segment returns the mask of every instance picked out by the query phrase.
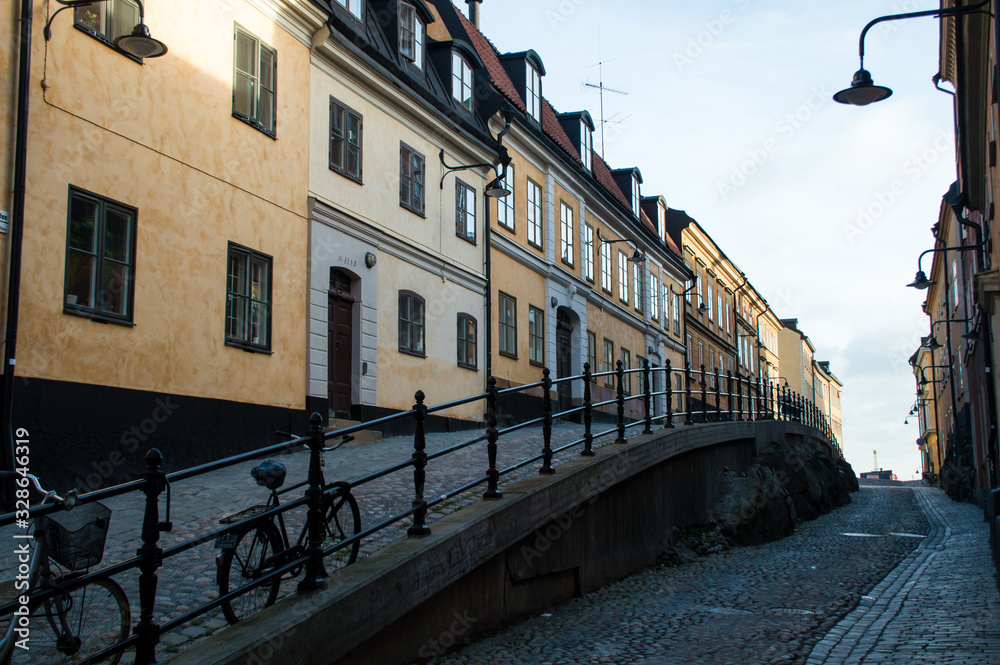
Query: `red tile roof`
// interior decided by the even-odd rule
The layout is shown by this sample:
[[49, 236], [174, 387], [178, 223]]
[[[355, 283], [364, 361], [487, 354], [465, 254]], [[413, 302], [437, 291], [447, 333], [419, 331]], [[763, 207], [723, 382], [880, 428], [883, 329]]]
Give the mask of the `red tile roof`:
[[592, 156], [593, 173], [597, 181], [615, 198], [627, 208], [631, 208], [629, 201], [620, 189], [612, 176], [611, 171], [604, 159], [594, 152]]
[[542, 130], [561, 147], [569, 155], [575, 159], [578, 163], [583, 164], [577, 148], [573, 143], [563, 129], [557, 118], [557, 112], [548, 101], [542, 98]]
[[472, 24], [458, 8], [451, 5], [458, 16], [471, 40], [474, 47], [485, 64], [494, 84], [501, 93], [522, 112], [527, 112], [526, 105], [507, 74], [498, 57], [499, 53], [495, 46]]

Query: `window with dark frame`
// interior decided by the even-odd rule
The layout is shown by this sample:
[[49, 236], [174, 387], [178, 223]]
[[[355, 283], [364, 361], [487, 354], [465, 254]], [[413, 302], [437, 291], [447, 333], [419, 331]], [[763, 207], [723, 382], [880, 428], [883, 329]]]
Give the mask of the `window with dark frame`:
[[137, 212], [135, 208], [70, 186], [69, 193], [66, 268], [64, 286], [63, 307], [65, 312], [90, 316], [96, 319], [129, 323], [133, 321], [135, 246]]
[[363, 120], [361, 115], [331, 97], [330, 102], [330, 131], [329, 168], [356, 181], [361, 182], [362, 178], [362, 128]]
[[74, 25], [83, 30], [104, 43], [113, 46], [116, 39], [122, 36], [130, 35], [139, 22], [139, 4], [133, 0], [110, 0], [110, 1], [74, 8]]
[[474, 189], [460, 180], [456, 180], [456, 236], [475, 244], [476, 240], [476, 193]]
[[529, 115], [537, 122], [541, 123], [541, 74], [530, 64], [526, 62], [526, 90], [525, 101]]
[[[623, 347], [621, 349], [621, 358], [623, 365], [623, 371], [626, 372], [631, 369], [631, 354], [629, 350]], [[628, 373], [625, 373], [623, 379], [624, 393], [630, 395], [632, 394], [632, 375]]]
[[423, 216], [424, 212], [424, 156], [401, 142], [400, 147], [400, 205], [417, 214]]
[[[611, 372], [616, 369], [614, 358], [614, 345], [612, 341], [605, 338], [603, 341], [604, 351], [604, 365], [603, 372]], [[604, 378], [604, 383], [605, 387], [614, 387], [614, 374], [607, 374]]]
[[498, 320], [499, 348], [500, 354], [515, 358], [517, 357], [517, 335], [516, 312], [516, 299], [502, 292], [498, 296], [498, 309], [499, 313]]
[[347, 9], [356, 19], [361, 20], [363, 9], [362, 0], [336, 0], [338, 4]]
[[544, 311], [536, 307], [529, 305], [529, 317], [528, 321], [529, 335], [529, 363], [539, 365], [544, 364]]
[[235, 33], [235, 54], [233, 104], [233, 115], [274, 138], [276, 126], [276, 51], [242, 28], [237, 27]]
[[230, 242], [228, 246], [227, 271], [226, 344], [250, 350], [270, 351], [271, 307], [271, 282], [272, 260], [270, 256]]
[[[597, 357], [596, 333], [589, 330], [587, 331], [588, 355], [588, 361], [592, 374], [598, 372]], [[591, 379], [592, 384], [597, 382], [596, 377], [592, 376]]]
[[425, 356], [425, 302], [422, 297], [412, 291], [400, 290], [398, 294], [398, 348], [401, 352], [414, 355]]
[[475, 318], [468, 314], [464, 313], [459, 313], [457, 321], [457, 365], [470, 369], [477, 369], [477, 322]]

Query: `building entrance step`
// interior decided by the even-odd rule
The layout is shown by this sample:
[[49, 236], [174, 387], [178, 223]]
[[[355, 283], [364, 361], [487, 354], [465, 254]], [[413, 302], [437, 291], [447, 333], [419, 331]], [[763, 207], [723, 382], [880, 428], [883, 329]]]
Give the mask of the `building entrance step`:
[[[375, 430], [360, 430], [352, 433], [353, 439], [346, 445], [351, 445], [377, 442], [382, 440], [382, 432]], [[330, 418], [328, 422], [327, 432], [345, 428], [360, 424], [360, 421], [344, 419], [345, 418]], [[331, 441], [331, 444], [335, 443]]]

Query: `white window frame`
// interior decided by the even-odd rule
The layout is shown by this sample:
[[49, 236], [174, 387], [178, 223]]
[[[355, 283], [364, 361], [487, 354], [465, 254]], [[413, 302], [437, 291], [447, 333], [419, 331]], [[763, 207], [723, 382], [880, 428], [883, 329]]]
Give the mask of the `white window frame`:
[[714, 321], [714, 316], [715, 310], [713, 288], [710, 279], [706, 281], [707, 295], [705, 301], [708, 307], [708, 318], [710, 321]]
[[362, 20], [363, 8], [363, 0], [337, 0], [338, 4], [346, 8], [353, 16], [359, 20]]
[[589, 224], [585, 224], [584, 235], [583, 258], [583, 267], [584, 277], [587, 281], [594, 282], [594, 228]]
[[560, 224], [561, 236], [560, 240], [561, 256], [561, 260], [565, 263], [571, 266], [575, 265], [574, 245], [573, 238], [574, 233], [573, 210], [569, 205], [560, 200]]
[[633, 173], [632, 180], [632, 209], [633, 213], [636, 217], [640, 217], [640, 187], [638, 177]]
[[601, 285], [603, 290], [610, 294], [613, 290], [613, 270], [611, 254], [611, 247], [607, 243], [603, 243], [600, 248], [602, 271], [602, 278]]
[[513, 166], [508, 165], [501, 186], [511, 192], [508, 196], [497, 198], [497, 221], [499, 225], [511, 231], [515, 231], [515, 212], [514, 205], [515, 201], [514, 172]]
[[626, 254], [624, 252], [618, 251], [619, 285], [619, 300], [625, 304], [629, 303], [628, 271], [627, 269], [628, 263]]
[[473, 100], [472, 87], [473, 89], [472, 67], [465, 57], [456, 51], [452, 51], [452, 96], [462, 107], [471, 112], [473, 108]]
[[530, 63], [526, 63], [525, 103], [529, 114], [535, 121], [541, 123], [541, 74]]
[[[425, 29], [424, 23], [417, 14], [415, 7], [408, 3], [400, 2], [399, 7], [399, 49], [401, 55], [419, 69], [423, 68], [424, 39]], [[407, 48], [407, 37], [411, 39], [411, 47]]]
[[456, 179], [456, 236], [474, 244], [476, 243], [476, 193], [475, 189], [463, 181]]
[[650, 272], [648, 281], [650, 298], [650, 318], [659, 321], [659, 303], [660, 295], [658, 289], [659, 281], [656, 275]]
[[641, 264], [633, 263], [633, 291], [635, 295], [635, 309], [639, 312], [643, 312], [643, 299], [644, 301], [642, 290], [643, 282], [642, 277]]
[[592, 143], [593, 139], [592, 132], [586, 122], [581, 119], [581, 143], [580, 147], [581, 155], [581, 160], [584, 166], [588, 171], [592, 169]]
[[542, 215], [543, 203], [541, 187], [529, 178], [527, 181], [527, 192], [526, 201], [527, 213], [526, 217], [527, 221], [527, 235], [528, 243], [540, 249], [543, 247], [542, 228]]

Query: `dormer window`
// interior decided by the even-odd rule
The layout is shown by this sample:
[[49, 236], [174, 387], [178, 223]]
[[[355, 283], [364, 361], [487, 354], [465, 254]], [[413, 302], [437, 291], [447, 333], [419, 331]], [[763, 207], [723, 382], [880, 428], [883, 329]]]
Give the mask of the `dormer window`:
[[586, 170], [592, 170], [592, 131], [585, 121], [581, 120], [581, 127], [580, 131], [581, 135], [580, 147], [581, 159]]
[[657, 202], [657, 227], [659, 238], [664, 241], [666, 235], [665, 226], [665, 220], [666, 208], [662, 200]]
[[418, 16], [413, 5], [400, 3], [399, 8], [400, 30], [400, 54], [418, 68], [422, 70], [425, 26]]
[[362, 0], [336, 0], [340, 5], [345, 7], [354, 17], [361, 21], [363, 8], [362, 7]]
[[525, 99], [529, 115], [537, 122], [541, 123], [541, 74], [530, 64], [526, 64], [526, 92]]
[[456, 52], [453, 52], [453, 98], [457, 101], [465, 108], [470, 111], [472, 110], [472, 68], [464, 58]]
[[632, 180], [632, 192], [631, 196], [632, 206], [632, 210], [635, 215], [639, 217], [640, 189], [640, 183], [637, 176], [633, 175]]

